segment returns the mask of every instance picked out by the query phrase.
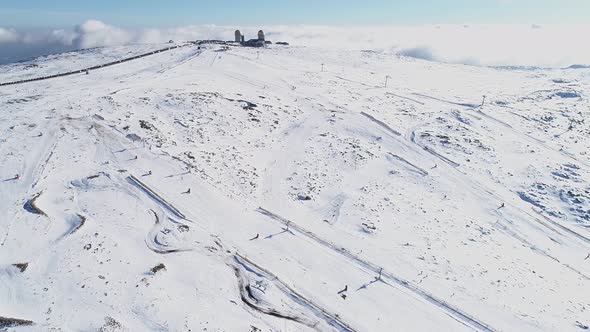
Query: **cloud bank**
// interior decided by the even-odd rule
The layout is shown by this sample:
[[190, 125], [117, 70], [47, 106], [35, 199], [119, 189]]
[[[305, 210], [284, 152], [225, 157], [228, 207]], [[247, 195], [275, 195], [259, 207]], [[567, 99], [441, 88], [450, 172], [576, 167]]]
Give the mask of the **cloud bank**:
[[[369, 27], [301, 26], [263, 26], [269, 39], [276, 41], [288, 41], [293, 45], [349, 49], [370, 49], [433, 61], [490, 66], [518, 66], [565, 67], [574, 64], [590, 64], [590, 50], [583, 37], [590, 35], [590, 25], [460, 25]], [[142, 43], [163, 43], [169, 40], [182, 41], [201, 39], [215, 39], [232, 40], [235, 27], [209, 25], [203, 26], [191, 26], [163, 29], [150, 28], [142, 29], [123, 29], [95, 20], [90, 20], [70, 29], [22, 31], [0, 26], [0, 63], [7, 63], [45, 54], [85, 48]], [[259, 27], [240, 27], [247, 37], [255, 35]]]
[[14, 42], [14, 41], [18, 40], [18, 36], [17, 32], [13, 29], [7, 29], [0, 27], [0, 43]]

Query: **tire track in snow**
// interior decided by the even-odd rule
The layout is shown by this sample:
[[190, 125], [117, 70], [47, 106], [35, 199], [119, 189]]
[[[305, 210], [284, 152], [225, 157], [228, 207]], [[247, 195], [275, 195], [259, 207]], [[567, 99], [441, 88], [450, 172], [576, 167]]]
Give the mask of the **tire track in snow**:
[[395, 97], [407, 100], [417, 103], [421, 105], [425, 105], [426, 104], [422, 102], [415, 99], [414, 99], [400, 95], [389, 92], [386, 92], [386, 95], [390, 95]]
[[167, 68], [158, 71], [157, 73], [159, 74], [163, 74], [183, 65], [189, 62], [203, 54], [204, 50], [198, 49], [195, 53], [188, 56], [183, 60], [178, 62], [175, 64]]
[[[590, 238], [589, 238], [562, 224], [546, 216], [542, 213], [533, 208], [533, 211], [544, 219], [546, 221], [543, 221], [520, 208], [513, 205], [511, 206], [518, 211], [520, 211], [536, 222], [551, 231], [563, 236], [557, 229], [559, 229], [584, 242], [590, 245]], [[436, 157], [442, 160], [457, 170], [459, 174], [463, 177], [467, 176], [467, 174], [456, 169], [456, 168], [461, 165], [445, 157], [428, 147], [419, 144], [416, 140], [416, 128], [410, 130], [409, 138], [411, 142], [415, 144]], [[472, 177], [467, 178], [473, 185], [477, 189], [481, 192], [485, 192], [495, 199], [502, 201], [499, 195], [494, 191], [476, 180]], [[417, 93], [413, 93], [416, 95], [443, 102], [457, 105], [467, 107], [471, 109], [475, 109], [477, 105], [451, 102], [433, 97]], [[502, 124], [503, 122], [492, 117], [480, 111], [479, 114]], [[527, 135], [520, 134], [532, 141], [537, 141], [537, 140]], [[521, 133], [506, 124], [507, 127], [518, 134]], [[578, 160], [573, 157], [569, 156], [568, 157], [585, 165], [585, 163]], [[547, 149], [554, 150], [552, 148], [543, 144], [539, 144]]]
[[[150, 208], [150, 210], [155, 219], [154, 225], [148, 233], [144, 241], [149, 250], [159, 254], [167, 254], [181, 252], [193, 250], [189, 248], [182, 248], [174, 243], [170, 244], [168, 240], [171, 236], [173, 240], [182, 241], [182, 233], [188, 232], [190, 229], [188, 225], [174, 219], [172, 215], [177, 217], [184, 214], [181, 213], [160, 196], [132, 175], [126, 178], [128, 183], [134, 188], [148, 197], [156, 204], [160, 214]], [[72, 187], [87, 190], [94, 187], [88, 181], [102, 176], [106, 177], [114, 185], [100, 188], [103, 190], [107, 188], [115, 190], [123, 189], [123, 192], [135, 198], [140, 199], [129, 187], [118, 185], [106, 172], [101, 174], [89, 177], [79, 181], [72, 181]], [[74, 234], [77, 231], [85, 224], [86, 218], [79, 214], [74, 216], [77, 221], [63, 237]], [[183, 222], [189, 220], [182, 218]], [[163, 219], [166, 223], [164, 225]]]
[[297, 322], [320, 331], [324, 331], [319, 325], [320, 321], [315, 321], [306, 316], [301, 317], [298, 314], [289, 312], [282, 312], [263, 300], [258, 298], [253, 292], [247, 273], [254, 274], [257, 278], [261, 278], [271, 283], [290, 300], [302, 307], [326, 323], [326, 324], [340, 332], [355, 332], [355, 330], [336, 316], [312, 301], [303, 296], [286, 284], [271, 272], [261, 267], [252, 261], [238, 253], [233, 256], [233, 261], [228, 264], [233, 267], [239, 284], [241, 299], [245, 303], [250, 307], [265, 314]]
[[[533, 211], [542, 217], [546, 222], [540, 220], [536, 218], [520, 208], [513, 206], [517, 211], [520, 211], [527, 215], [537, 223], [542, 225], [548, 229], [561, 235], [554, 227], [562, 230], [580, 240], [590, 245], [590, 238], [583, 235], [570, 228], [559, 223], [551, 219], [533, 208]], [[421, 147], [426, 151], [441, 159], [454, 168], [460, 165], [428, 148], [423, 146], [416, 142], [415, 137], [415, 130], [413, 129], [410, 135], [410, 140], [417, 145]], [[498, 201], [502, 201], [499, 195], [494, 191], [476, 180], [472, 177], [469, 177], [468, 181], [472, 182], [474, 186], [482, 192], [485, 192]], [[467, 174], [457, 170], [459, 174], [463, 177], [467, 176]]]
[[[480, 331], [495, 331], [491, 327], [475, 318], [426, 292], [412, 284], [388, 272], [383, 271], [381, 281], [395, 289], [399, 287], [393, 285], [401, 286], [409, 291], [408, 295], [420, 300], [425, 301], [437, 308], [440, 308], [442, 313], [459, 323], [469, 328]], [[361, 259], [345, 250], [337, 247], [333, 244], [321, 239], [314, 234], [296, 226], [292, 226], [298, 228], [299, 232], [319, 243], [320, 245], [332, 250], [356, 264], [356, 268], [365, 272], [369, 271], [378, 275], [381, 270], [381, 268], [375, 264]], [[144, 192], [154, 199], [164, 208], [184, 216], [184, 215], [153, 190], [131, 175], [128, 180], [132, 185], [137, 186]], [[273, 216], [273, 220], [281, 222], [287, 226], [291, 222], [261, 208], [259, 212], [269, 216]]]
[[466, 313], [460, 309], [451, 305], [419, 288], [413, 284], [384, 270], [376, 264], [361, 258], [351, 253], [347, 250], [319, 237], [314, 233], [303, 228], [292, 222], [261, 207], [256, 211], [272, 220], [280, 223], [319, 244], [347, 258], [361, 268], [371, 271], [376, 274], [381, 276], [381, 281], [391, 286], [387, 281], [407, 289], [416, 295], [427, 301], [427, 302], [440, 308], [448, 315], [457, 321], [473, 329], [480, 331], [495, 331], [491, 326]]
[[415, 172], [424, 177], [429, 175], [427, 174], [430, 174], [425, 170], [417, 166], [403, 158], [397, 155], [390, 152], [386, 155], [386, 156], [388, 160], [392, 161], [392, 163], [394, 159], [410, 167], [411, 170]]
[[133, 175], [127, 176], [127, 181], [132, 185], [140, 190], [146, 194], [156, 202], [160, 206], [170, 212], [175, 216], [182, 219], [186, 220], [186, 216], [171, 204], [154, 191]]
[[[176, 221], [169, 216], [163, 216], [166, 218], [161, 218], [155, 210], [150, 210], [154, 216], [155, 220], [154, 226], [150, 231], [145, 239], [146, 246], [152, 251], [159, 254], [167, 254], [190, 251], [193, 249], [183, 248], [172, 246], [165, 240], [167, 236], [172, 236], [175, 240], [179, 240], [181, 237], [180, 233], [188, 231], [190, 227], [180, 222]], [[164, 214], [167, 210], [167, 212], [182, 220], [187, 221], [185, 215], [154, 191], [134, 176], [130, 175], [126, 179], [131, 185], [145, 194], [158, 205], [159, 208], [164, 210]], [[164, 227], [161, 219], [165, 219], [167, 223], [172, 224], [177, 223], [181, 226], [168, 228]], [[162, 234], [165, 237], [163, 242], [158, 236]]]
[[[343, 332], [354, 332], [356, 331], [337, 317], [309, 299], [300, 294], [282, 281], [275, 275], [269, 271], [262, 268], [253, 262], [238, 253], [234, 257], [235, 262], [240, 265], [251, 271], [254, 269], [258, 270], [257, 275], [262, 275], [284, 293], [287, 297], [308, 310], [338, 331]], [[288, 314], [284, 314], [268, 306], [261, 306], [259, 302], [248, 290], [248, 285], [244, 282], [244, 278], [236, 268], [236, 264], [233, 264], [236, 274], [240, 283], [240, 292], [242, 300], [249, 306], [254, 309], [263, 313], [297, 322], [313, 328], [317, 328], [318, 323], [312, 323], [310, 320]], [[131, 174], [127, 179], [133, 186], [139, 189], [147, 195], [161, 207], [174, 214], [185, 216], [181, 212], [164, 199], [157, 193]], [[167, 254], [191, 250], [187, 249], [164, 249], [166, 245], [158, 242], [156, 236], [153, 244], [146, 240], [149, 249], [160, 254]], [[155, 218], [155, 226], [161, 225], [161, 219], [155, 211], [151, 210]], [[154, 228], [151, 233], [158, 228]], [[324, 329], [318, 329], [320, 332]]]
[[[529, 217], [524, 220], [532, 219], [537, 224], [552, 232], [561, 236], [566, 236], [560, 230], [587, 244], [590, 244], [589, 238], [562, 224], [546, 216], [533, 208], [533, 211], [544, 219], [543, 221], [518, 207], [511, 205], [512, 207]], [[463, 178], [468, 175], [458, 169], [459, 164], [440, 154], [428, 147], [420, 144], [416, 141], [416, 129], [410, 129], [409, 140], [420, 148], [454, 168]], [[534, 251], [542, 255], [547, 257], [579, 275], [585, 279], [589, 279], [587, 276], [570, 265], [562, 262], [557, 258], [548, 254], [547, 252], [530, 243], [523, 243], [523, 237], [518, 236], [514, 238], [529, 247]], [[494, 191], [471, 177], [467, 179], [477, 191], [487, 193], [491, 197], [498, 201], [502, 201], [499, 195]], [[451, 103], [471, 108], [473, 109], [476, 106], [469, 104]], [[509, 223], [502, 227], [510, 227], [511, 223], [505, 219]], [[512, 230], [507, 234], [516, 234]], [[479, 114], [485, 117], [486, 114]]]
[[[584, 161], [578, 159], [574, 156], [569, 154], [562, 150], [549, 146], [543, 141], [528, 134], [519, 131], [509, 124], [481, 110], [483, 105], [455, 102], [419, 93], [413, 93], [413, 95], [449, 104], [465, 107], [470, 110], [509, 129], [517, 135], [520, 136], [529, 141], [539, 145], [547, 149], [561, 154], [566, 157], [571, 159], [590, 168], [590, 164]], [[522, 111], [511, 106], [503, 105], [497, 105], [498, 107], [511, 109], [517, 111]], [[521, 115], [513, 112], [509, 112], [517, 116], [524, 117]], [[401, 98], [410, 99], [401, 96], [397, 96]], [[530, 119], [525, 117], [526, 120], [531, 121]]]
[[547, 224], [548, 223], [569, 234], [588, 244], [590, 244], [590, 238], [587, 237], [573, 230], [568, 227], [561, 224], [560, 223], [553, 220], [545, 215], [540, 211], [534, 208], [531, 209], [537, 214], [543, 218], [547, 223], [546, 223], [542, 221], [537, 219], [537, 223], [538, 222], [542, 224], [546, 227], [558, 233], [560, 233], [558, 231], [551, 227]]
[[410, 134], [410, 141], [432, 155], [446, 163], [454, 168], [456, 168], [460, 166], [461, 165], [440, 154], [431, 148], [427, 146], [419, 144], [416, 140], [416, 135], [415, 130], [412, 130]]
[[[386, 272], [386, 277], [382, 279], [382, 282], [396, 290], [402, 294], [420, 302], [426, 301], [425, 305], [432, 304], [433, 309], [441, 308], [441, 314], [448, 317], [452, 320], [468, 328], [480, 331], [494, 331], [494, 329], [474, 318], [425, 292], [419, 289], [413, 289], [415, 286]], [[139, 186], [140, 190], [158, 202], [159, 206], [172, 212], [178, 213], [184, 216], [184, 214], [177, 209], [154, 190], [149, 187], [133, 176], [129, 176], [127, 181], [134, 186]], [[368, 272], [378, 274], [381, 269], [375, 264], [361, 260], [357, 257], [349, 253], [345, 250], [340, 251], [333, 244], [331, 249], [342, 255], [346, 260], [355, 262], [355, 259], [359, 259], [356, 265], [352, 264], [351, 268], [367, 273]], [[405, 291], [392, 284], [399, 284], [410, 291]], [[326, 247], [328, 242], [324, 242]]]
[[445, 100], [441, 98], [435, 97], [420, 93], [411, 93], [414, 95], [425, 98], [445, 103], [458, 106], [474, 109], [480, 106], [479, 104], [473, 104], [456, 102]]
[[508, 225], [512, 223], [505, 217], [501, 216], [502, 219], [497, 222], [491, 226], [503, 232], [519, 241], [524, 245], [533, 251], [554, 261], [564, 266], [564, 267], [577, 274], [581, 277], [587, 280], [590, 280], [590, 278], [581, 272], [570, 265], [566, 263], [562, 263], [558, 258], [550, 254], [546, 251], [529, 242], [526, 238], [520, 235]]
[[[579, 270], [568, 264], [563, 262], [557, 257], [552, 255], [546, 250], [540, 248], [536, 245], [526, 240], [525, 236], [518, 235], [511, 225], [514, 225], [504, 216], [500, 216], [505, 223], [499, 222], [491, 226], [497, 229], [512, 237], [533, 251], [540, 255], [548, 258], [556, 263], [561, 265], [586, 280], [590, 280], [588, 276]], [[511, 207], [529, 217], [522, 219], [528, 221], [531, 219], [537, 224], [542, 226], [547, 230], [561, 236], [566, 236], [565, 233], [587, 244], [590, 244], [589, 238], [562, 224], [553, 220], [534, 208], [533, 211], [545, 220], [541, 220], [520, 208], [512, 204], [507, 203], [506, 207]], [[471, 182], [476, 191], [486, 193], [497, 201], [503, 201], [500, 196], [494, 191], [473, 178], [469, 177], [468, 181]], [[411, 130], [411, 141], [415, 143], [415, 131]], [[424, 149], [428, 152], [434, 152], [438, 158], [444, 158], [443, 161], [448, 158], [439, 155], [435, 152]], [[460, 171], [454, 167], [462, 177], [469, 176], [465, 173]], [[417, 142], [416, 145], [421, 146]], [[552, 237], [545, 233], [550, 238]], [[452, 163], [450, 166], [454, 166]], [[540, 231], [544, 233], [541, 229]]]
[[379, 120], [373, 116], [367, 113], [363, 112], [361, 112], [361, 114], [387, 131], [395, 136], [403, 136], [399, 132], [395, 130], [385, 123]]
[[[567, 158], [588, 168], [590, 168], [590, 164], [583, 160], [577, 158], [573, 155], [560, 149], [557, 149], [546, 144], [546, 142], [540, 139], [536, 138], [531, 135], [522, 132], [516, 129], [509, 124], [495, 117], [484, 112], [480, 108], [476, 112], [481, 115], [487, 118], [500, 124], [509, 129], [517, 136], [519, 136], [526, 140], [530, 142], [538, 145], [548, 150], [558, 153]], [[497, 107], [503, 108], [507, 108], [516, 110], [521, 111], [517, 109], [509, 106], [499, 106]], [[511, 112], [509, 113], [522, 117], [522, 115]], [[530, 118], [524, 118], [528, 121], [532, 121]]]
[[[145, 240], [146, 246], [152, 251], [158, 254], [162, 254], [162, 255], [174, 253], [192, 251], [192, 249], [185, 249], [174, 247], [167, 243], [162, 242], [158, 237], [159, 234], [167, 235], [173, 232], [171, 229], [166, 228], [162, 228], [162, 224], [159, 216], [154, 210], [150, 210], [153, 214], [155, 218], [155, 222], [154, 226], [147, 236]], [[188, 226], [184, 225], [187, 230]]]

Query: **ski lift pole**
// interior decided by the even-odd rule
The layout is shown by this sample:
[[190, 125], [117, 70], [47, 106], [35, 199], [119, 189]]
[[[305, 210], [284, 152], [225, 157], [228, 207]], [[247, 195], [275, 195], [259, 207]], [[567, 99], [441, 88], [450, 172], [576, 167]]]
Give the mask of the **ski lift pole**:
[[388, 80], [391, 78], [388, 74], [385, 78], [385, 88], [387, 88], [388, 84]]

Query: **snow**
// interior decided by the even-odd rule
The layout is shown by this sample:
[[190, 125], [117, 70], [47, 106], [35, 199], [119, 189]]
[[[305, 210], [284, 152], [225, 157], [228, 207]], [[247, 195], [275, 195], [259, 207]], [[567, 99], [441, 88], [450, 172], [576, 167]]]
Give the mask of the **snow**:
[[217, 39], [222, 40], [232, 39], [237, 28], [246, 36], [246, 40], [256, 37], [260, 29], [265, 30], [267, 39], [275, 42], [286, 41], [292, 45], [321, 47], [334, 49], [379, 50], [433, 61], [488, 66], [509, 66], [559, 68], [571, 66], [584, 68], [590, 65], [590, 49], [579, 37], [590, 34], [590, 24], [565, 23], [561, 24], [475, 24], [361, 25], [247, 25], [198, 25], [138, 28], [112, 25], [93, 19], [73, 27], [30, 29], [19, 27], [15, 29], [0, 28], [0, 64], [18, 61], [40, 55], [91, 47], [152, 43], [163, 43], [173, 40]]
[[143, 45], [125, 46], [115, 46], [107, 48], [96, 48], [39, 57], [29, 61], [11, 65], [0, 66], [0, 74], [2, 78], [2, 82], [15, 81], [39, 77], [41, 73], [54, 74], [68, 72], [103, 64], [154, 51], [168, 46], [168, 44], [141, 44]]
[[[198, 49], [196, 44], [79, 75], [0, 87], [0, 321], [0, 329], [24, 331], [66, 330], [139, 331], [434, 331], [579, 331], [590, 324], [590, 258], [590, 157], [587, 153], [590, 69], [535, 70], [480, 67], [429, 62], [376, 51], [347, 51], [314, 47], [222, 48], [212, 45]], [[70, 71], [161, 48], [143, 45], [100, 48], [0, 67], [0, 82]]]

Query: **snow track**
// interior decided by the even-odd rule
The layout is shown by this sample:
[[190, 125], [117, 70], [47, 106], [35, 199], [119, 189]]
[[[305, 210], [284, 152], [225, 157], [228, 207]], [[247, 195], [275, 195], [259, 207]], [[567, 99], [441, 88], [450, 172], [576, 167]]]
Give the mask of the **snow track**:
[[422, 102], [415, 99], [404, 96], [397, 94], [389, 92], [386, 92], [387, 95], [389, 95], [406, 100], [408, 100], [423, 106], [426, 104]]
[[460, 166], [458, 163], [442, 155], [431, 148], [425, 145], [419, 144], [416, 140], [416, 135], [415, 130], [410, 133], [410, 141], [418, 146], [425, 151], [437, 158], [441, 160], [450, 166], [454, 168], [456, 168]]
[[403, 158], [390, 152], [389, 154], [388, 152], [387, 158], [393, 161], [394, 160], [406, 165], [407, 166], [409, 166], [410, 170], [411, 170], [424, 177], [424, 176], [428, 176], [428, 172], [425, 170], [417, 166]]
[[282, 217], [260, 207], [257, 211], [275, 221], [287, 226], [287, 229], [294, 230], [298, 233], [339, 254], [347, 258], [359, 267], [370, 271], [381, 277], [380, 281], [385, 283], [391, 286], [394, 285], [400, 286], [410, 291], [425, 300], [429, 303], [439, 308], [458, 321], [476, 330], [483, 331], [494, 331], [494, 329], [487, 324], [480, 321], [460, 309], [449, 304], [424, 291], [411, 283], [392, 274], [384, 270], [376, 264], [363, 259], [351, 253], [347, 250], [323, 239], [313, 233]]
[[127, 181], [134, 186], [146, 194], [162, 207], [171, 213], [175, 216], [182, 219], [186, 219], [186, 216], [182, 213], [176, 208], [158, 194], [148, 187], [136, 177], [132, 175], [127, 177]]
[[560, 223], [553, 220], [545, 215], [537, 209], [533, 208], [531, 209], [545, 221], [535, 219], [535, 220], [546, 227], [546, 228], [559, 233], [559, 230], [563, 231], [580, 240], [584, 242], [588, 245], [590, 245], [590, 238], [587, 237], [577, 232], [569, 227], [565, 226]]
[[364, 112], [362, 112], [360, 113], [371, 121], [378, 125], [384, 129], [391, 134], [392, 134], [395, 136], [401, 136], [401, 133], [393, 129], [388, 125], [385, 123], [377, 119], [373, 116]]
[[[169, 219], [162, 221], [155, 211], [151, 210], [155, 218], [155, 224], [151, 231], [148, 234], [145, 241], [148, 248], [158, 254], [168, 254], [189, 251], [193, 250], [189, 248], [182, 248], [177, 244], [182, 242], [180, 230], [189, 231], [189, 226], [181, 224], [183, 227], [176, 228], [173, 221]], [[169, 241], [172, 236], [173, 241]]]
[[[230, 265], [234, 267], [242, 300], [247, 305], [262, 313], [297, 322], [312, 328], [318, 331], [327, 331], [354, 332], [355, 330], [334, 315], [329, 313], [324, 309], [298, 293], [270, 272], [264, 269], [240, 254], [236, 254], [233, 259]], [[261, 299], [268, 296], [267, 292], [281, 292], [285, 298], [282, 302], [282, 309], [275, 309], [280, 304], [272, 304]]]
[[432, 100], [438, 101], [444, 103], [453, 105], [465, 107], [474, 109], [475, 108], [479, 107], [480, 105], [468, 103], [458, 102], [446, 100], [441, 98], [435, 97], [420, 93], [413, 93], [413, 95], [414, 95]]
[[[62, 71], [67, 77], [34, 84], [2, 86], [0, 124], [0, 316], [24, 318], [0, 320], [0, 330], [31, 332], [42, 330], [87, 331], [403, 331], [577, 331], [590, 324], [586, 291], [590, 285], [590, 201], [587, 144], [588, 70], [507, 70], [451, 65], [394, 57], [387, 53], [325, 50], [311, 47], [270, 47], [259, 49], [205, 43], [106, 67], [95, 65], [151, 51], [154, 45], [120, 46], [59, 55], [0, 68], [0, 81], [8, 82], [39, 75], [42, 80]], [[69, 68], [102, 68], [89, 77]], [[488, 96], [483, 107], [469, 101]], [[381, 75], [394, 77], [383, 87]], [[329, 70], [319, 71], [323, 62]]]

